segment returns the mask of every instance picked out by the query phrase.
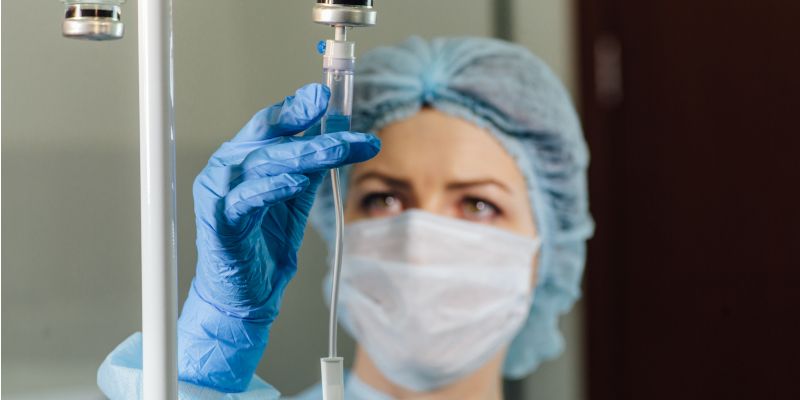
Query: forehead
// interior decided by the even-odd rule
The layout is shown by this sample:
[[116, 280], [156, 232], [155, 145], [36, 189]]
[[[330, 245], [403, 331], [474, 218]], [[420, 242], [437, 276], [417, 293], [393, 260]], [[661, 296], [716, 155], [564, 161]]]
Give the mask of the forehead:
[[358, 175], [360, 171], [376, 171], [408, 179], [420, 179], [453, 181], [492, 178], [512, 186], [525, 185], [523, 176], [514, 160], [502, 147], [489, 131], [459, 118], [453, 117], [433, 109], [424, 109], [412, 117], [388, 125], [377, 133], [382, 141], [382, 150], [375, 158], [356, 166], [353, 172]]

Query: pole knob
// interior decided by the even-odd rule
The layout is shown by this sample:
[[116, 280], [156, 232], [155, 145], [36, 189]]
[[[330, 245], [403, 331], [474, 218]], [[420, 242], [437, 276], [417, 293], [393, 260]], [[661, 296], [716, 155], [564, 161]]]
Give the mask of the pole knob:
[[99, 41], [121, 39], [124, 34], [124, 26], [121, 20], [121, 5], [125, 0], [64, 0], [66, 7], [65, 15], [62, 27], [63, 37]]

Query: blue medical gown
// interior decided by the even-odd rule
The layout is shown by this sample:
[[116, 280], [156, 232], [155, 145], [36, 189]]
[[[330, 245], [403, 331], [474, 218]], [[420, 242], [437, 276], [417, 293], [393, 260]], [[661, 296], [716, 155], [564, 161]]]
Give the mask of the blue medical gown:
[[[142, 333], [134, 333], [114, 349], [106, 358], [98, 370], [98, 385], [105, 395], [112, 400], [141, 400], [142, 368]], [[300, 400], [318, 400], [322, 398], [321, 386], [317, 385], [294, 397], [282, 397], [279, 391], [256, 375], [249, 385], [246, 391], [238, 393], [225, 393], [190, 383], [179, 381], [178, 390], [178, 400], [270, 400], [277, 399]], [[349, 400], [392, 400], [390, 397], [370, 387], [360, 380], [353, 374], [348, 374], [345, 383], [345, 398]]]

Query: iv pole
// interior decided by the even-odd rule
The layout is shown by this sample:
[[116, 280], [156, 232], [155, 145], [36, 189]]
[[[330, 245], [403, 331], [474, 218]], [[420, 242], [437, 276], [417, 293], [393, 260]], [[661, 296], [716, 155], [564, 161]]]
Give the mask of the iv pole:
[[[149, 400], [166, 400], [177, 399], [177, 290], [175, 137], [174, 122], [171, 0], [138, 0], [138, 43], [139, 77], [141, 241], [142, 282], [143, 384], [141, 398]], [[67, 8], [62, 28], [64, 37], [99, 41], [123, 38], [124, 27], [121, 21], [121, 5], [126, 0], [62, 0]]]
[[165, 400], [177, 398], [177, 291], [175, 134], [174, 125], [171, 0], [138, 0], [140, 148], [142, 291], [143, 371], [143, 399]]

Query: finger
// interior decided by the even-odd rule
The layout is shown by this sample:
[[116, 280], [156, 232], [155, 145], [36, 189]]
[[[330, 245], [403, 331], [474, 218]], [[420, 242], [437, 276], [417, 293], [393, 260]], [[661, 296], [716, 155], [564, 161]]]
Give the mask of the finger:
[[337, 167], [344, 165], [363, 162], [373, 158], [381, 151], [381, 140], [375, 135], [370, 133], [348, 132], [336, 132], [334, 133], [324, 134], [327, 136], [334, 135], [335, 138], [340, 135], [344, 140], [348, 140], [350, 144], [350, 153], [343, 163], [336, 166]]
[[[275, 138], [268, 140], [240, 142], [225, 142], [213, 153], [209, 160], [208, 165], [215, 167], [237, 165], [241, 163], [248, 154], [257, 149], [266, 145], [269, 140], [269, 145], [290, 141], [295, 136], [282, 136], [284, 137]], [[320, 133], [320, 123], [318, 122], [302, 133], [301, 137], [307, 137], [318, 136]]]
[[284, 174], [276, 176], [271, 176], [242, 182], [227, 194], [224, 199], [224, 214], [231, 226], [237, 226], [244, 222], [248, 217], [268, 206], [291, 199], [307, 188], [310, 182], [306, 176], [299, 174]]
[[242, 174], [242, 179], [275, 175], [287, 173], [307, 173], [330, 169], [353, 163], [367, 160], [375, 156], [380, 151], [380, 141], [375, 135], [344, 131], [312, 137], [294, 138], [289, 142], [264, 146], [250, 153], [241, 164]]
[[282, 102], [262, 110], [257, 113], [234, 138], [231, 142], [241, 142], [265, 140], [281, 136], [294, 135], [311, 127], [325, 114], [330, 96], [330, 91], [326, 86], [316, 83], [312, 83], [297, 90], [294, 95], [286, 97]]

